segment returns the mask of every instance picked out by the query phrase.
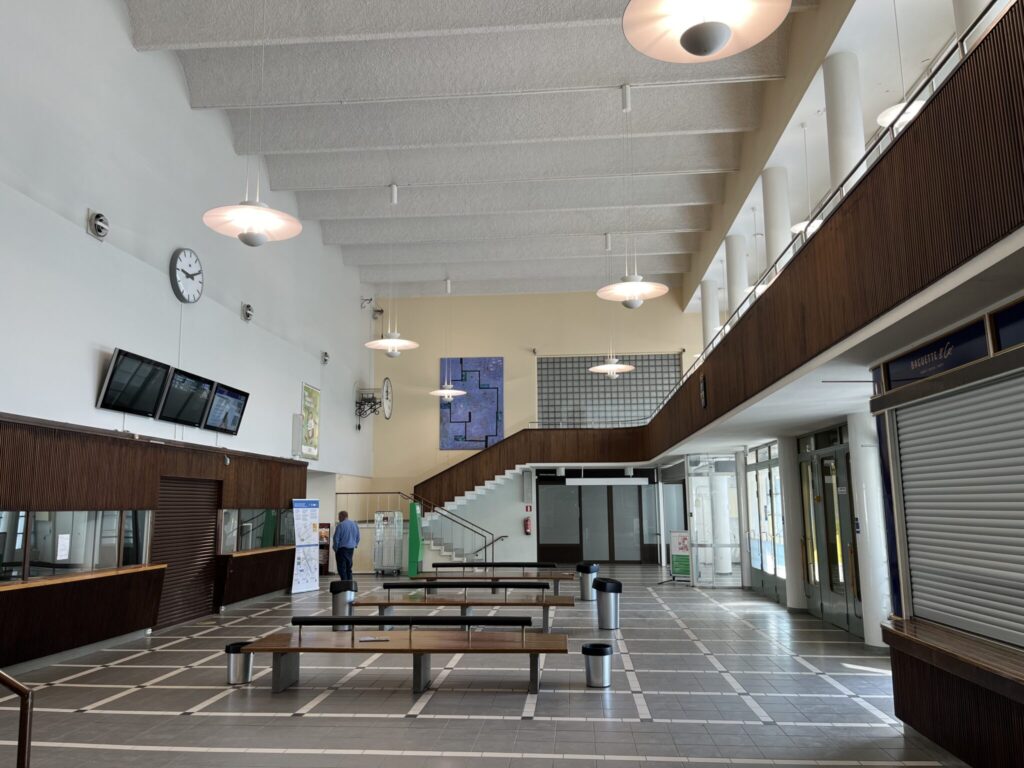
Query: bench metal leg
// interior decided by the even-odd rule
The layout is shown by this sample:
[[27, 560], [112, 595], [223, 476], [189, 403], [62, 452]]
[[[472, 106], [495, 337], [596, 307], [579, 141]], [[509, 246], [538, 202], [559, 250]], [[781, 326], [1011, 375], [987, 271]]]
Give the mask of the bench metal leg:
[[[382, 605], [378, 607], [378, 613], [381, 617], [393, 615], [395, 609], [391, 606], [386, 606]], [[386, 631], [392, 629], [391, 625], [379, 624], [379, 631]]]
[[430, 654], [422, 653], [413, 653], [413, 689], [415, 693], [422, 693], [430, 688], [431, 680], [431, 659]]
[[300, 653], [272, 653], [272, 693], [279, 693], [298, 683], [300, 668]]
[[547, 633], [550, 632], [550, 606], [543, 606], [542, 611], [542, 617], [543, 632]]
[[461, 612], [461, 616], [466, 617], [472, 616], [472, 606], [467, 605], [463, 605], [460, 610]]
[[529, 662], [530, 668], [530, 674], [529, 693], [534, 694], [539, 694], [539, 689], [540, 672], [539, 663], [539, 653], [531, 653]]

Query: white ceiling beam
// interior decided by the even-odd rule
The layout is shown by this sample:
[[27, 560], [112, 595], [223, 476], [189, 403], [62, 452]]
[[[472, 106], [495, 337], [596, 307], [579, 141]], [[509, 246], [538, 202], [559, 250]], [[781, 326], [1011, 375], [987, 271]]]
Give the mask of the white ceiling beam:
[[[578, 292], [593, 293], [608, 282], [603, 276], [586, 277], [557, 277], [540, 280], [533, 278], [513, 278], [490, 280], [459, 280], [456, 276], [452, 281], [452, 295], [536, 294]], [[440, 281], [432, 280], [424, 282], [395, 283], [390, 289], [387, 283], [371, 284], [367, 287], [382, 296], [391, 291], [397, 297], [426, 296], [444, 296], [444, 286]], [[663, 283], [672, 288], [678, 288], [683, 285], [682, 274], [658, 275], [648, 273], [647, 278]]]

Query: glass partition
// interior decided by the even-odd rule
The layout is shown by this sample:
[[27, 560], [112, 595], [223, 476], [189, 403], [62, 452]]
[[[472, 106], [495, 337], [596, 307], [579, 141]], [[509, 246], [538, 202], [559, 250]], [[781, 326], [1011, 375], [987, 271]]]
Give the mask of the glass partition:
[[123, 527], [121, 551], [121, 565], [140, 565], [149, 562], [149, 548], [151, 529], [151, 510], [132, 510], [123, 512]]
[[618, 486], [612, 486], [613, 503], [612, 508], [612, 521], [613, 543], [616, 561], [641, 561], [641, 542], [640, 501], [636, 486]]
[[6, 581], [24, 578], [24, 545], [27, 522], [27, 513], [22, 511], [0, 511], [0, 559], [0, 581]]
[[254, 508], [256, 509], [223, 509], [220, 514], [220, 554], [228, 554], [284, 545], [294, 545], [294, 535], [293, 510], [287, 509]]
[[576, 487], [557, 485], [540, 485], [538, 489], [539, 503], [538, 528], [539, 540], [547, 544], [580, 544], [580, 495]]

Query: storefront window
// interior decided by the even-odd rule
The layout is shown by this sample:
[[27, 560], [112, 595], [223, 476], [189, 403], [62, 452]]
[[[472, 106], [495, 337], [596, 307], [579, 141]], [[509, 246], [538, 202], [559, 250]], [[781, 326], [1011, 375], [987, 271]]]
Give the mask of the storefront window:
[[24, 546], [27, 516], [25, 512], [17, 511], [0, 511], [0, 570], [0, 581], [6, 581], [23, 578], [24, 556]]
[[29, 532], [29, 577], [31, 578], [117, 567], [119, 558], [120, 511], [94, 511], [36, 511], [31, 514]]
[[293, 514], [291, 509], [280, 510], [263, 508], [265, 509], [221, 509], [220, 554], [229, 554], [282, 545], [294, 544], [294, 535]]

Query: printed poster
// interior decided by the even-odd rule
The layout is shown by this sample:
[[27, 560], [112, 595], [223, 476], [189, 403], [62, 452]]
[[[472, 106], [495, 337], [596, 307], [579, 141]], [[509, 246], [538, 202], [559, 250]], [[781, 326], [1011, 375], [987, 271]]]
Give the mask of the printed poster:
[[688, 532], [680, 532], [672, 531], [670, 535], [670, 572], [673, 577], [679, 577], [690, 578], [691, 574], [690, 552], [690, 540]]
[[313, 460], [318, 460], [319, 456], [320, 418], [320, 402], [321, 394], [320, 390], [303, 382], [302, 389], [302, 401], [301, 408], [302, 430], [301, 457]]
[[319, 512], [320, 502], [316, 499], [293, 499], [293, 515], [295, 539], [295, 557], [291, 593], [296, 593], [319, 590]]

